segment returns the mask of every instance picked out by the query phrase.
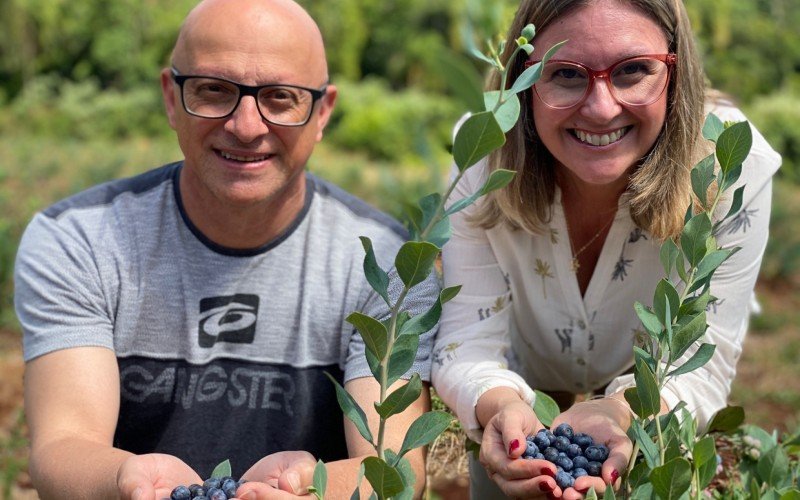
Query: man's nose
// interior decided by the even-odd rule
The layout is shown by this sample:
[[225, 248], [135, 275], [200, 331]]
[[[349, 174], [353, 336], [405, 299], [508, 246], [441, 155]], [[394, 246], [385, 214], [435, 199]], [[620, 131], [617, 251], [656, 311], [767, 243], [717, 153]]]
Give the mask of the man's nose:
[[260, 136], [269, 132], [269, 128], [267, 123], [262, 116], [259, 110], [255, 98], [251, 96], [243, 96], [234, 112], [228, 118], [225, 124], [225, 129], [229, 132], [235, 135], [244, 143], [249, 143]]

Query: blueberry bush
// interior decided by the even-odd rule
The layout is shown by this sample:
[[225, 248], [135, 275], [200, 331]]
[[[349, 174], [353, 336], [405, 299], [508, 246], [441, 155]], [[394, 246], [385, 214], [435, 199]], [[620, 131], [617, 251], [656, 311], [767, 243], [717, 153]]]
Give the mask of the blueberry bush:
[[[452, 416], [444, 411], [428, 411], [412, 423], [399, 450], [387, 449], [384, 443], [385, 424], [390, 417], [403, 411], [421, 396], [423, 385], [419, 375], [415, 372], [406, 383], [388, 395], [388, 388], [412, 367], [419, 344], [419, 337], [437, 324], [444, 304], [459, 292], [460, 286], [449, 287], [441, 291], [438, 301], [426, 312], [413, 316], [403, 308], [404, 300], [410, 289], [431, 275], [442, 247], [449, 239], [451, 231], [449, 217], [472, 204], [483, 195], [507, 185], [515, 173], [501, 169], [492, 172], [480, 190], [465, 198], [446, 205], [451, 194], [466, 171], [505, 143], [505, 135], [518, 120], [520, 108], [518, 93], [529, 88], [541, 75], [541, 67], [561, 45], [557, 44], [549, 50], [541, 62], [525, 70], [507, 90], [484, 93], [483, 110], [471, 114], [459, 127], [453, 142], [452, 153], [458, 172], [444, 194], [434, 193], [420, 199], [417, 206], [409, 207], [408, 212], [410, 239], [399, 249], [394, 262], [394, 268], [403, 285], [398, 297], [389, 297], [390, 274], [377, 263], [371, 241], [365, 237], [360, 238], [365, 251], [364, 270], [368, 283], [385, 301], [391, 312], [388, 318], [375, 318], [355, 311], [346, 318], [360, 332], [366, 347], [366, 356], [373, 375], [380, 385], [380, 400], [374, 403], [380, 419], [377, 437], [370, 431], [365, 413], [340, 384], [330, 377], [336, 388], [337, 398], [345, 416], [355, 425], [362, 437], [374, 447], [376, 455], [365, 458], [361, 465], [358, 484], [352, 498], [359, 498], [361, 483], [365, 477], [373, 489], [372, 498], [412, 498], [416, 479], [405, 454], [416, 448], [428, 445], [450, 425]], [[492, 65], [502, 76], [504, 90], [508, 70], [499, 57], [505, 48], [503, 42], [496, 48], [490, 41], [488, 55], [484, 54], [473, 45], [469, 49], [479, 59]], [[511, 60], [522, 52], [529, 54], [534, 50], [531, 41], [535, 33], [534, 25], [527, 25], [517, 40]], [[312, 492], [321, 500], [325, 494], [327, 475], [324, 465], [320, 460], [315, 470]]]

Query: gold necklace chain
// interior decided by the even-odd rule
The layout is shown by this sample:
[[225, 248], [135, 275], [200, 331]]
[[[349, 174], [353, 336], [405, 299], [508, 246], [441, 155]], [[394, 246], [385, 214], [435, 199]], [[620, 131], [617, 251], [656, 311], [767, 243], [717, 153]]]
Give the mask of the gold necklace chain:
[[609, 221], [585, 244], [576, 252], [575, 252], [572, 240], [569, 236], [569, 231], [570, 231], [568, 219], [565, 212], [565, 222], [568, 234], [568, 239], [570, 243], [570, 247], [572, 254], [572, 269], [575, 274], [581, 266], [578, 259], [579, 255], [591, 245], [613, 222], [616, 216], [616, 211]]

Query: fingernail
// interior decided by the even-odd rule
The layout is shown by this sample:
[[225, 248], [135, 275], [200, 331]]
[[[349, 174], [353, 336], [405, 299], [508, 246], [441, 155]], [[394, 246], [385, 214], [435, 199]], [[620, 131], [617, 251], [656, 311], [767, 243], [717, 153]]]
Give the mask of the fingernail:
[[549, 483], [545, 482], [541, 482], [540, 481], [539, 486], [540, 491], [545, 492], [552, 492], [554, 488]]
[[616, 482], [616, 481], [619, 477], [619, 473], [617, 470], [613, 470], [611, 474], [611, 482], [612, 484]]
[[286, 475], [286, 479], [292, 489], [294, 494], [299, 495], [304, 494], [300, 490], [301, 486], [300, 485], [300, 479], [299, 475], [295, 472], [288, 472]]
[[242, 495], [239, 495], [236, 497], [242, 500], [256, 500], [257, 496], [255, 492], [251, 490], [247, 492]]
[[519, 447], [520, 444], [518, 439], [515, 439], [511, 441], [509, 448], [509, 455], [515, 450]]
[[582, 494], [586, 494], [590, 488], [591, 487], [587, 487], [583, 489], [577, 489], [575, 490]]
[[554, 471], [553, 469], [546, 467], [545, 467], [541, 469], [541, 474], [546, 475], [553, 477], [557, 476], [556, 475], [555, 469]]

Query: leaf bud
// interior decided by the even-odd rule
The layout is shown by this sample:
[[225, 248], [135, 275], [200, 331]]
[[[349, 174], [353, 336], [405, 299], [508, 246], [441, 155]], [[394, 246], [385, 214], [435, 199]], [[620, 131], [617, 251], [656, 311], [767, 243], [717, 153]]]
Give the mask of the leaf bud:
[[529, 41], [535, 36], [535, 26], [532, 24], [527, 24], [523, 29], [521, 33], [522, 37]]
[[531, 54], [534, 50], [534, 46], [530, 44], [525, 44], [521, 46], [522, 50], [523, 50], [530, 56]]
[[528, 40], [524, 37], [519, 37], [516, 41], [518, 47], [522, 47], [523, 45], [527, 44]]

